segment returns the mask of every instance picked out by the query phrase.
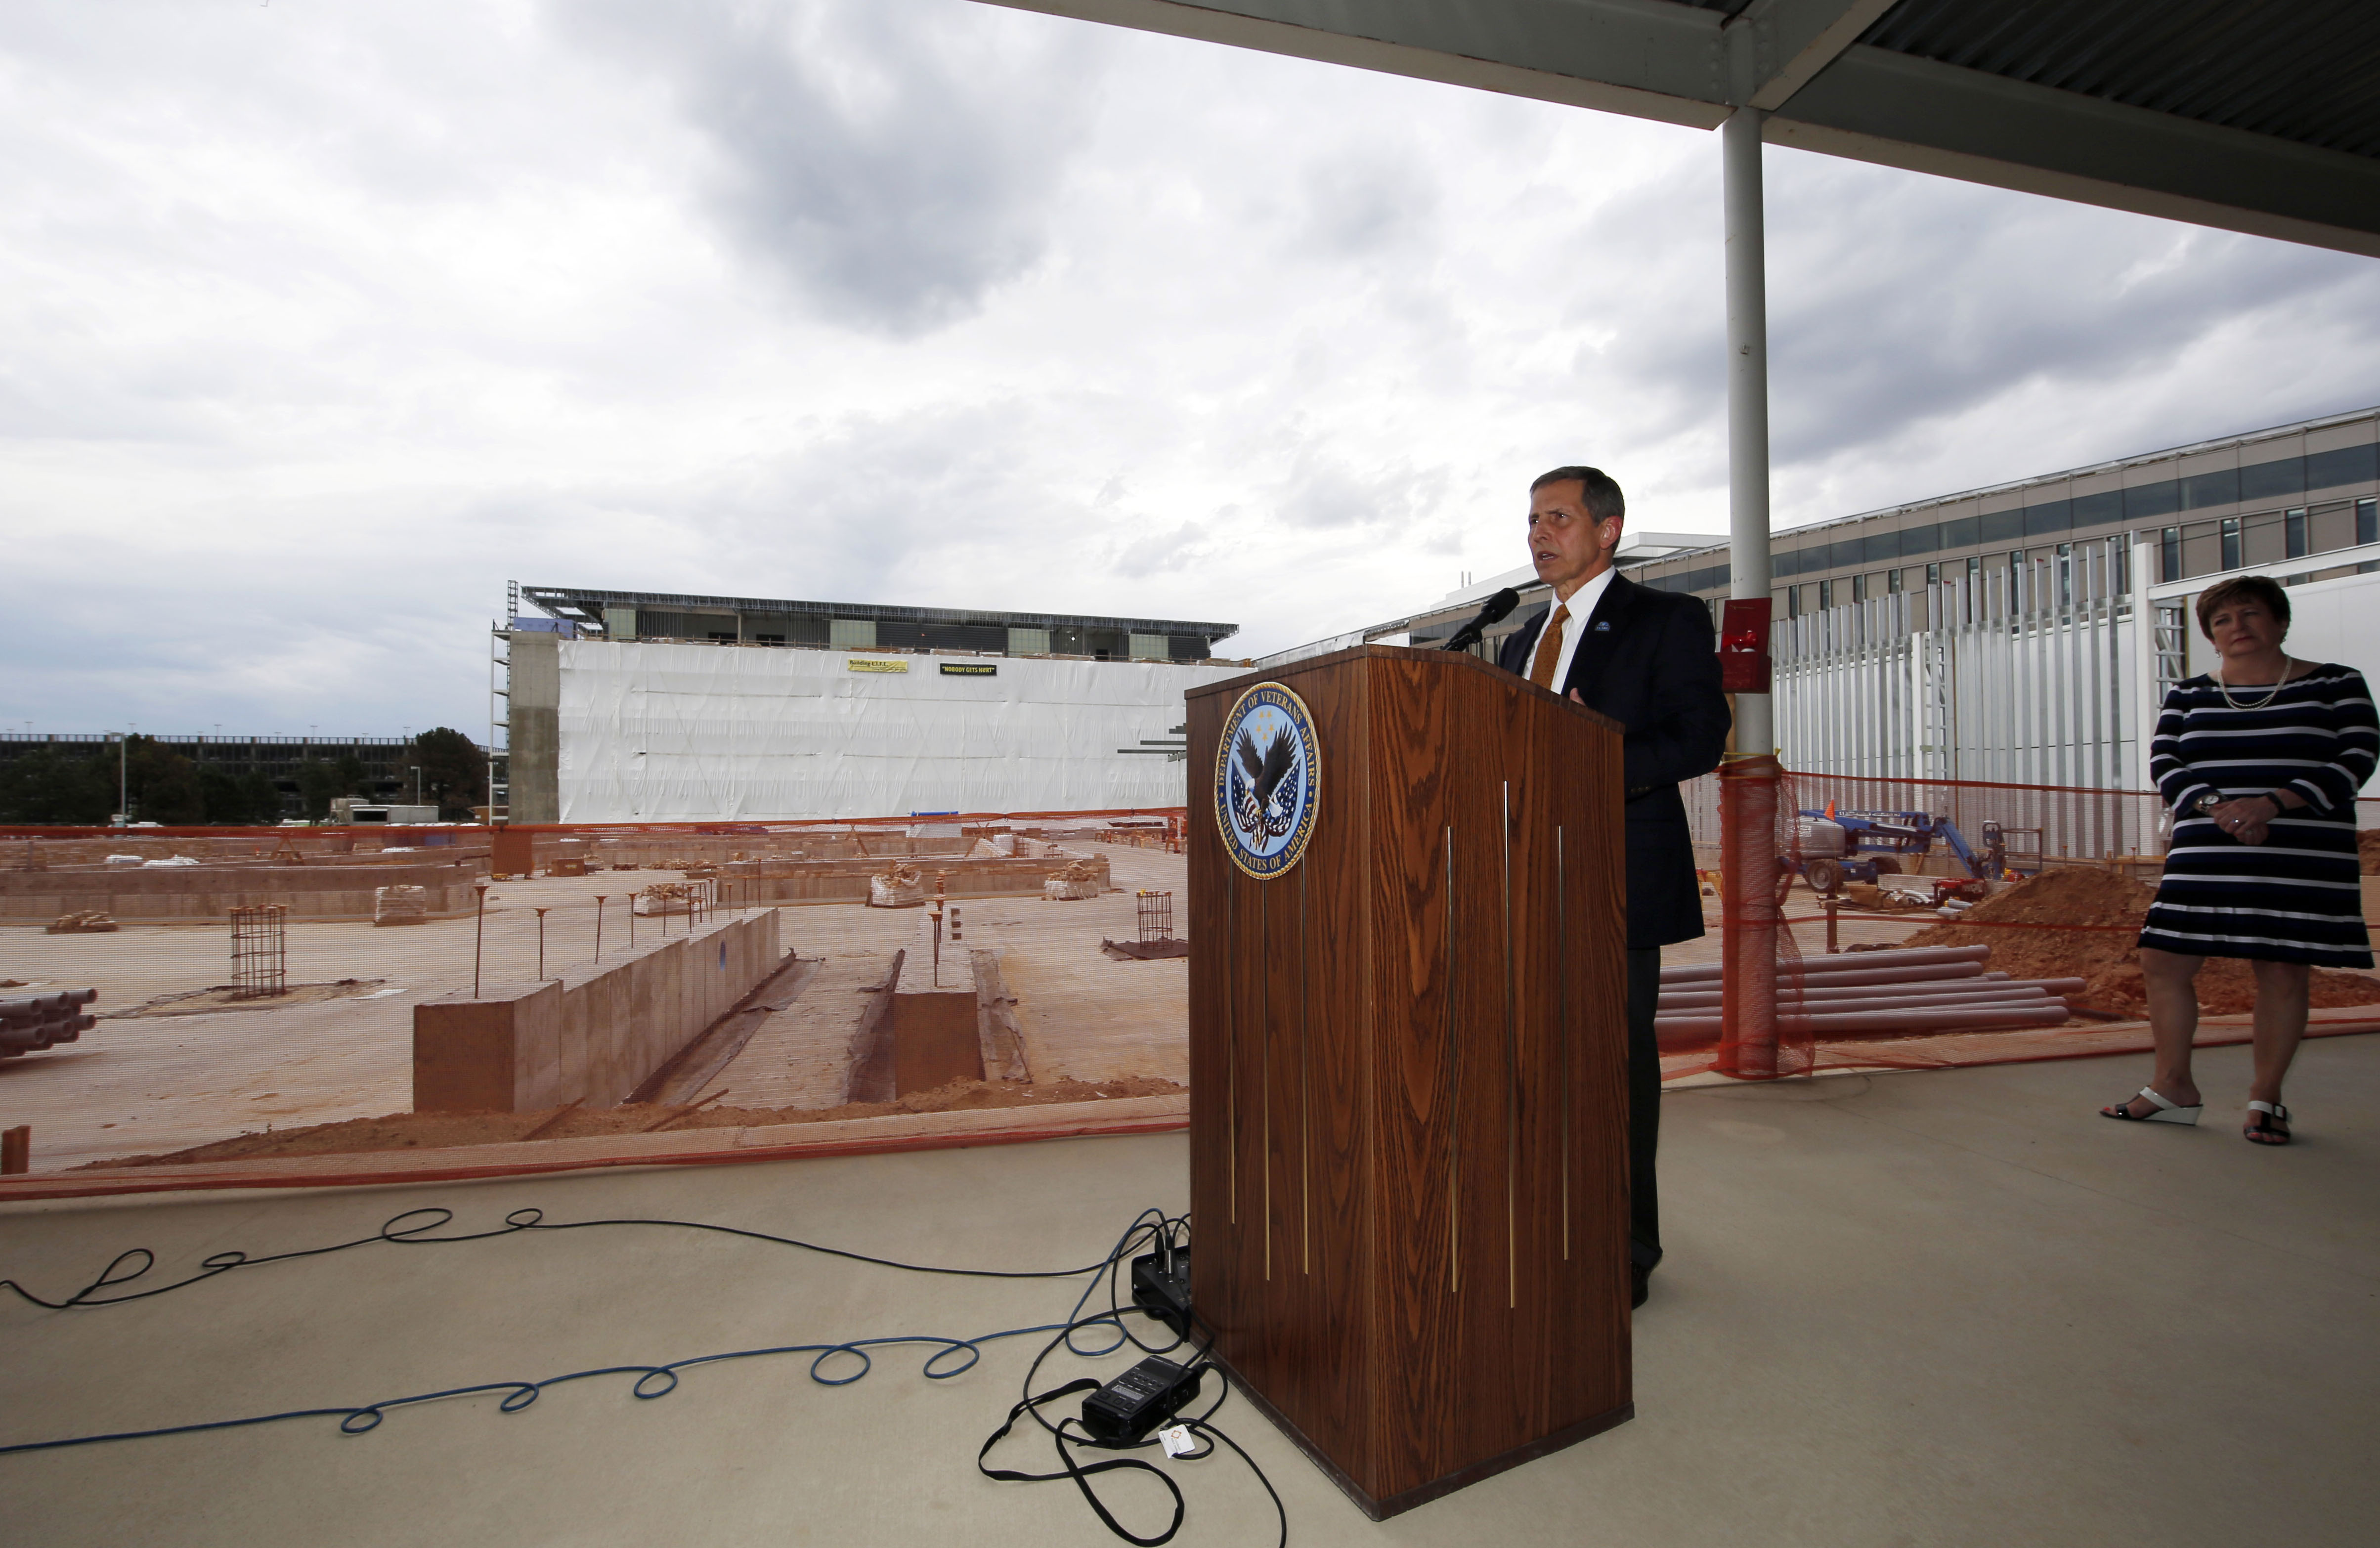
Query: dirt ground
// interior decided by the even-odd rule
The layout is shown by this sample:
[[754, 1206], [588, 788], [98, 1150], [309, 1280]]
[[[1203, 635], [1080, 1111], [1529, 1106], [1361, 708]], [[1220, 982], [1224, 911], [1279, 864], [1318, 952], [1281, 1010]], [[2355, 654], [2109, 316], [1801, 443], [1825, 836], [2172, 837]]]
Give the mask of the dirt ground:
[[261, 996], [246, 996], [235, 986], [222, 986], [158, 997], [133, 1008], [102, 1013], [101, 1019], [188, 1015], [225, 1010], [267, 1010], [350, 998], [369, 998], [384, 984], [384, 980], [347, 978], [333, 983], [291, 985], [279, 993]]
[[[1917, 932], [1901, 944], [1911, 947], [1985, 945], [1992, 948], [1988, 966], [2019, 978], [2083, 977], [2088, 987], [2068, 1002], [2082, 1013], [2131, 1021], [2146, 1016], [2146, 1001], [2135, 939], [2155, 889], [2111, 872], [2072, 867], [2050, 870], [1973, 907], [1960, 922], [1940, 924]], [[2241, 959], [2209, 959], [2196, 979], [2203, 1014], [2241, 1014], [2253, 1009], [2254, 987], [2252, 965]], [[2319, 1008], [2380, 1004], [2380, 980], [2356, 974], [2315, 969], [2311, 1003]], [[2097, 931], [1991, 927], [2025, 925], [2119, 926]]]
[[140, 1155], [91, 1163], [75, 1169], [210, 1162], [255, 1157], [343, 1154], [513, 1143], [528, 1138], [560, 1139], [686, 1129], [741, 1128], [913, 1114], [1012, 1107], [1184, 1094], [1186, 1089], [1167, 1081], [1136, 1077], [1097, 1082], [1065, 1080], [1044, 1084], [962, 1081], [883, 1103], [856, 1103], [830, 1108], [756, 1108], [712, 1105], [690, 1108], [642, 1104], [591, 1110], [559, 1108], [529, 1113], [426, 1114], [407, 1112], [240, 1136], [169, 1154]]

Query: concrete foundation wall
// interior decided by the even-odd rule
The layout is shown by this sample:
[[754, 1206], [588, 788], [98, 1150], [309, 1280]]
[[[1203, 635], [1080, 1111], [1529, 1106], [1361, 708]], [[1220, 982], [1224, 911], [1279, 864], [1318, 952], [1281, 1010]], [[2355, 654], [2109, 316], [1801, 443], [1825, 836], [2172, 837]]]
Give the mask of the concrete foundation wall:
[[510, 662], [508, 708], [508, 816], [515, 823], [551, 823], [560, 821], [557, 715], [560, 700], [559, 635], [546, 633], [514, 633], [507, 635]]
[[98, 837], [63, 838], [19, 834], [0, 838], [0, 872], [102, 865], [110, 854], [134, 854], [145, 860], [180, 856], [209, 863], [263, 865], [275, 862], [276, 853], [294, 849], [302, 864], [373, 863], [408, 864], [444, 863], [486, 855], [490, 845], [488, 829], [474, 827], [433, 829], [365, 828], [361, 829], [301, 828], [237, 832], [225, 836], [161, 835], [139, 829], [121, 830]]
[[[733, 902], [864, 902], [868, 898], [869, 878], [885, 868], [877, 861], [731, 863], [718, 869], [723, 898]], [[920, 863], [926, 894], [933, 897], [938, 870], [946, 874], [946, 897], [960, 899], [1040, 895], [1047, 877], [1070, 862], [1065, 858], [1034, 860], [953, 860], [938, 866], [929, 861]], [[1102, 891], [1111, 885], [1106, 857], [1093, 859]]]
[[478, 864], [382, 864], [282, 865], [204, 865], [152, 869], [96, 867], [0, 872], [0, 925], [42, 925], [68, 913], [105, 912], [120, 922], [225, 923], [232, 908], [277, 903], [288, 907], [291, 920], [325, 921], [369, 920], [373, 916], [375, 889], [395, 885], [423, 887], [431, 917], [455, 917], [470, 913], [476, 901], [472, 884], [486, 874]]
[[778, 915], [765, 911], [701, 925], [692, 933], [614, 955], [605, 965], [541, 983], [486, 987], [478, 998], [465, 992], [418, 1005], [414, 1016], [414, 1107], [416, 1111], [534, 1111], [577, 1101], [589, 1107], [616, 1106], [759, 985], [780, 962]]

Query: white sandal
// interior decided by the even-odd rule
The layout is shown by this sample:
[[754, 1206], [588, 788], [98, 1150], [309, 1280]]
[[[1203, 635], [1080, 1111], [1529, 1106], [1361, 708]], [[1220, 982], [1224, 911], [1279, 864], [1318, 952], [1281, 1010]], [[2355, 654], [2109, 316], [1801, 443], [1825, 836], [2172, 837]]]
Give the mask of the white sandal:
[[2292, 1139], [2289, 1110], [2285, 1105], [2252, 1099], [2248, 1105], [2250, 1115], [2243, 1129], [2244, 1137], [2252, 1143], [2272, 1146], [2289, 1144]]
[[2143, 1086], [2137, 1095], [2148, 1099], [2155, 1109], [2145, 1115], [2136, 1115], [2129, 1109], [2131, 1099], [2098, 1110], [2103, 1117], [2138, 1122], [2165, 1122], [2191, 1126], [2196, 1125], [2203, 1111], [2203, 1104], [2185, 1107], [2167, 1099], [2151, 1087]]

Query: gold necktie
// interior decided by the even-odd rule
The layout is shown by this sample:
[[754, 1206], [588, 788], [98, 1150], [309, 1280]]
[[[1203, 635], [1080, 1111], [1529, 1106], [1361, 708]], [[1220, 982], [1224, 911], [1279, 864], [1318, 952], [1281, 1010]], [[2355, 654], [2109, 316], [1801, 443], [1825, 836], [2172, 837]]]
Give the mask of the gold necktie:
[[1549, 616], [1537, 646], [1529, 679], [1535, 685], [1550, 690], [1562, 648], [1567, 610], [1564, 604], [1558, 606]]

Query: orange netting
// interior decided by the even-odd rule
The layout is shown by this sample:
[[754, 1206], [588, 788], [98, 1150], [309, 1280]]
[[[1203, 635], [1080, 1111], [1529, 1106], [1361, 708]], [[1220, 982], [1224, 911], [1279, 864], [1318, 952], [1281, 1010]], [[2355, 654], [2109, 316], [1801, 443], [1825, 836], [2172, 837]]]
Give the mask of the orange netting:
[[[1793, 773], [1770, 757], [1742, 757], [1684, 788], [1697, 852], [1718, 867], [1719, 963], [1666, 969], [1660, 1025], [1665, 1081], [1708, 1072], [1754, 1081], [1840, 1068], [1924, 1068], [2092, 1056], [2147, 1049], [2145, 998], [2135, 941], [2161, 865], [2168, 824], [2155, 792]], [[1824, 850], [1805, 861], [1798, 842], [1805, 816], [1864, 816], [1933, 838], [1902, 853], [1855, 844], [1855, 859], [1890, 873], [1989, 878], [1996, 893], [1952, 916], [1864, 885], [1850, 889], [1873, 906], [1838, 915], [1783, 912], [1787, 890], [1798, 878], [1823, 893]], [[1912, 1024], [1844, 1029], [1860, 1021], [1842, 990], [1847, 956], [1800, 960], [1792, 925], [1826, 925], [1831, 953], [1837, 920], [1907, 925], [1909, 935], [1861, 940], [1849, 950], [1895, 954], [1855, 959], [1872, 981], [1969, 977], [1963, 982], [1897, 982], [1891, 991]], [[2380, 1029], [2380, 976], [2317, 970], [2311, 1035]], [[2204, 1045], [2245, 1040], [2246, 1027], [2215, 1024], [2252, 1010], [2255, 981], [2249, 962], [2210, 958], [2197, 977]], [[2364, 844], [2366, 872], [2380, 871], [2380, 833]], [[1990, 1025], [1992, 1014], [2032, 1024]], [[1947, 969], [1945, 956], [1973, 964]]]

